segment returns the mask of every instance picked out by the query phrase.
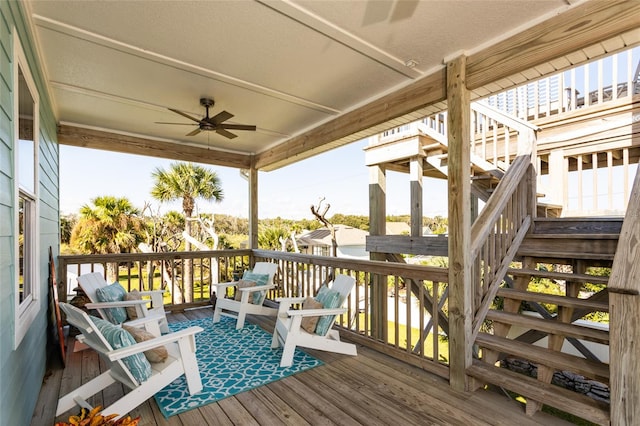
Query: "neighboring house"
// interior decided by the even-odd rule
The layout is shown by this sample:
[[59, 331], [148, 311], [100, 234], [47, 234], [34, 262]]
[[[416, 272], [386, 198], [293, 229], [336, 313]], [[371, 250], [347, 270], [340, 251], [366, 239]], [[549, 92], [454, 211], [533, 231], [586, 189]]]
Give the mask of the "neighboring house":
[[410, 235], [411, 231], [410, 227], [407, 223], [403, 222], [386, 222], [386, 235]]
[[[369, 254], [365, 249], [367, 232], [359, 229], [344, 225], [335, 225], [337, 245], [337, 257], [346, 258], [369, 259]], [[332, 250], [331, 231], [327, 228], [321, 228], [306, 233], [297, 238], [297, 243], [301, 253], [325, 256], [332, 256]]]
[[42, 74], [37, 62], [34, 41], [26, 23], [27, 19], [19, 2], [3, 2], [0, 6], [0, 109], [2, 114], [0, 132], [0, 380], [0, 424], [15, 425], [29, 425], [44, 377], [47, 363], [48, 333], [47, 319], [48, 297], [48, 249], [52, 247], [54, 257], [58, 256], [59, 242], [59, 155], [57, 139], [57, 127]]

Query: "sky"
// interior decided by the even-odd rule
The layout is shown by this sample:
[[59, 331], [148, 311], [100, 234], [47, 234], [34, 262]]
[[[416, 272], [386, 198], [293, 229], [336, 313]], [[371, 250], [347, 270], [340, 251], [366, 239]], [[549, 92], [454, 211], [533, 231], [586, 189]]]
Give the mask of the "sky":
[[[327, 214], [328, 219], [335, 214], [368, 216], [369, 177], [363, 149], [368, 144], [366, 139], [316, 156], [271, 172], [258, 172], [258, 219], [278, 218], [298, 220], [314, 218], [310, 210], [310, 205], [317, 205], [322, 197], [331, 206]], [[90, 205], [95, 197], [108, 195], [127, 198], [137, 208], [142, 209], [148, 202], [153, 212], [163, 214], [170, 210], [182, 211], [180, 203], [160, 203], [151, 197], [150, 193], [154, 183], [152, 173], [157, 168], [168, 170], [173, 161], [156, 158], [60, 145], [60, 203], [61, 215], [77, 213], [83, 205]], [[220, 202], [197, 201], [197, 208], [200, 213], [225, 214], [248, 219], [248, 183], [240, 174], [238, 169], [200, 164], [218, 174], [225, 198]], [[410, 183], [408, 174], [387, 171], [387, 215], [408, 215], [410, 211]], [[447, 216], [446, 181], [426, 178], [423, 181], [424, 193], [423, 198], [424, 216]]]

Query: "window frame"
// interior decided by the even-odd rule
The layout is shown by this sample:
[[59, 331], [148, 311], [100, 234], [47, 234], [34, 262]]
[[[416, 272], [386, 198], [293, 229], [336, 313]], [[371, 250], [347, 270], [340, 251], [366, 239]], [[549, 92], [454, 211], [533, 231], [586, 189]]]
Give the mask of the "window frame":
[[[13, 287], [15, 295], [14, 324], [14, 350], [18, 347], [33, 324], [41, 309], [40, 262], [39, 249], [39, 194], [39, 95], [17, 32], [14, 27], [13, 32], [13, 73], [14, 153], [14, 247], [14, 257], [15, 261]], [[23, 159], [19, 158], [20, 130], [19, 126], [20, 108], [20, 72], [24, 78], [25, 83], [33, 101], [33, 125], [32, 129], [33, 143], [33, 189], [23, 187], [20, 183], [20, 163]], [[20, 301], [20, 292], [18, 288], [20, 279], [20, 243], [19, 239], [20, 231], [20, 201], [25, 200], [25, 210], [28, 214], [23, 217], [24, 223], [29, 227], [24, 229], [25, 234], [24, 245], [24, 260], [23, 267], [29, 270], [23, 270], [29, 281], [22, 285], [29, 285], [28, 293], [24, 300]]]

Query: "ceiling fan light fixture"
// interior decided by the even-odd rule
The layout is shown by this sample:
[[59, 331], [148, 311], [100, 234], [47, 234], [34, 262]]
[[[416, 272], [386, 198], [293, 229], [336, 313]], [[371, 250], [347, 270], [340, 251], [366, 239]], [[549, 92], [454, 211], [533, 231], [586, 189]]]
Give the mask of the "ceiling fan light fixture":
[[[199, 102], [205, 109], [205, 116], [200, 119], [194, 117], [182, 111], [171, 108], [167, 108], [171, 111], [195, 122], [198, 127], [194, 130], [186, 134], [186, 136], [194, 136], [203, 131], [214, 131], [230, 140], [238, 136], [230, 132], [227, 129], [236, 130], [255, 131], [257, 127], [254, 125], [237, 124], [225, 123], [225, 121], [235, 116], [227, 111], [223, 111], [210, 118], [209, 108], [216, 104], [212, 98], [201, 97]], [[175, 123], [157, 122], [157, 124], [184, 124], [182, 123]]]

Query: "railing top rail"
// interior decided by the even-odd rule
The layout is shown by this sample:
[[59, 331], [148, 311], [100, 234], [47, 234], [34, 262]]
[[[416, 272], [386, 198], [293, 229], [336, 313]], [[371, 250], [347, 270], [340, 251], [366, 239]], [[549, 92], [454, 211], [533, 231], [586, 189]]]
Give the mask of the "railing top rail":
[[474, 258], [483, 242], [494, 226], [495, 222], [499, 217], [505, 204], [517, 188], [531, 163], [531, 154], [527, 155], [520, 155], [515, 159], [498, 185], [495, 192], [489, 199], [479, 216], [471, 227], [471, 253]]
[[440, 282], [448, 282], [448, 268], [418, 265], [413, 265], [381, 261], [340, 258], [325, 256], [309, 255], [279, 251], [259, 250], [253, 250], [254, 257], [263, 258], [268, 258], [287, 261], [307, 263], [313, 265], [332, 267], [344, 269], [357, 270], [386, 275], [401, 275], [407, 278], [420, 279], [427, 279]]
[[640, 265], [637, 261], [637, 256], [640, 238], [640, 168], [636, 174], [631, 195], [621, 231], [608, 285], [609, 291], [627, 294], [640, 294]]
[[535, 131], [539, 131], [540, 127], [512, 115], [510, 115], [496, 108], [490, 106], [482, 102], [473, 102], [471, 105], [471, 109], [478, 112], [495, 119], [508, 126], [515, 129], [526, 129]]
[[241, 249], [239, 250], [231, 249], [225, 250], [193, 251], [186, 252], [182, 251], [175, 252], [131, 253], [100, 254], [64, 255], [59, 255], [58, 258], [68, 264], [87, 262], [87, 257], [91, 257], [91, 263], [116, 262], [124, 262], [136, 260], [168, 260], [180, 258], [200, 258], [213, 257], [236, 256], [246, 256], [251, 255], [251, 249]]

